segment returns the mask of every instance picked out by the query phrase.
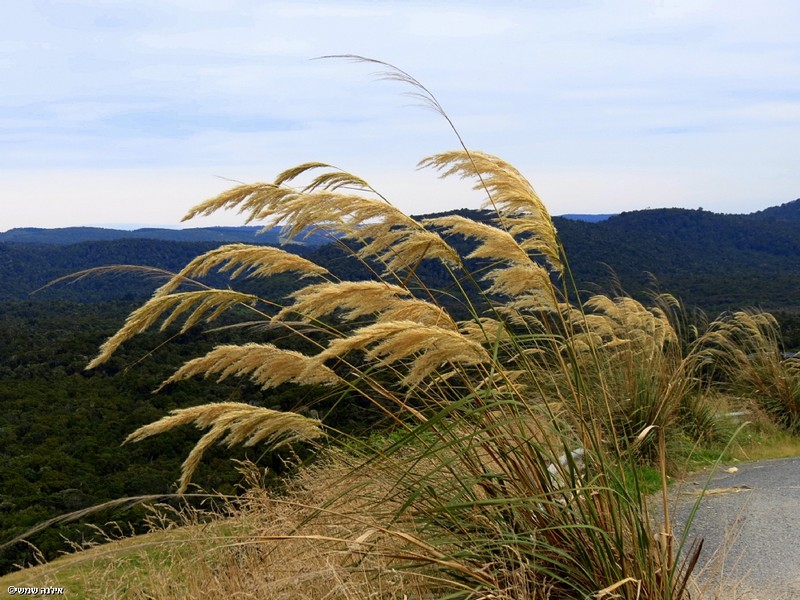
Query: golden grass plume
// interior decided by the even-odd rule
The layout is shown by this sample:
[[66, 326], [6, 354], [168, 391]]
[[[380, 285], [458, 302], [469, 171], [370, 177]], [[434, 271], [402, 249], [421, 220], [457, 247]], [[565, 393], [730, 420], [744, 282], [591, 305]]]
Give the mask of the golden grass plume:
[[399, 298], [410, 296], [410, 292], [405, 288], [379, 281], [344, 281], [335, 283], [326, 283], [310, 285], [290, 295], [295, 302], [280, 311], [276, 316], [276, 320], [285, 319], [288, 315], [296, 313], [304, 320], [315, 319], [331, 314], [337, 311], [342, 311], [340, 318], [346, 321], [387, 310], [396, 304]]
[[230, 447], [239, 444], [250, 446], [266, 440], [275, 448], [299, 440], [310, 440], [323, 436], [320, 421], [296, 413], [279, 411], [233, 402], [207, 404], [196, 407], [172, 410], [170, 414], [155, 422], [141, 427], [130, 434], [123, 443], [136, 442], [181, 426], [193, 423], [199, 428], [211, 428], [200, 439], [183, 463], [178, 493], [184, 493], [203, 455], [208, 448], [217, 443], [222, 443]]
[[230, 376], [249, 376], [252, 381], [265, 389], [273, 388], [287, 382], [309, 385], [328, 385], [340, 383], [339, 377], [326, 366], [315, 364], [314, 369], [308, 369], [308, 364], [311, 358], [301, 353], [279, 348], [271, 344], [248, 343], [243, 345], [224, 345], [218, 346], [204, 356], [193, 359], [185, 363], [171, 376], [161, 384], [160, 389], [169, 384], [195, 376], [202, 375], [206, 378], [213, 374], [219, 374], [217, 381], [221, 381]]
[[[280, 225], [285, 239], [290, 240], [304, 233], [321, 230], [331, 234], [333, 239], [342, 236], [361, 242], [363, 246], [358, 253], [362, 258], [374, 257], [386, 264], [388, 270], [395, 271], [415, 265], [423, 258], [435, 258], [455, 264], [459, 261], [458, 254], [437, 235], [426, 230], [417, 222], [383, 199], [368, 198], [362, 195], [336, 192], [321, 185], [308, 191], [297, 191], [281, 185], [296, 174], [291, 170], [279, 176], [276, 183], [239, 186], [196, 206], [185, 216], [184, 220], [200, 215], [209, 215], [221, 209], [239, 208], [239, 212], [249, 213], [246, 222], [263, 222], [265, 229]], [[307, 163], [297, 168], [301, 172], [318, 163]]]
[[486, 191], [489, 196], [484, 205], [492, 207], [501, 219], [502, 226], [515, 236], [521, 236], [520, 244], [525, 250], [539, 253], [544, 256], [555, 271], [561, 273], [563, 269], [560, 248], [555, 227], [545, 206], [529, 182], [516, 168], [496, 156], [476, 151], [468, 151], [464, 149], [437, 154], [424, 159], [419, 163], [419, 167], [430, 167], [439, 171], [442, 177], [457, 175], [463, 178], [478, 178], [479, 182], [474, 185], [474, 189]]
[[205, 318], [206, 322], [211, 322], [231, 307], [244, 304], [253, 305], [260, 299], [256, 296], [229, 290], [210, 289], [175, 293], [163, 295], [157, 290], [153, 297], [129, 315], [123, 327], [103, 343], [97, 356], [87, 365], [86, 370], [92, 369], [107, 361], [111, 356], [124, 342], [155, 325], [165, 314], [170, 313], [161, 324], [162, 331], [182, 315], [189, 313], [180, 331], [184, 332]]
[[323, 276], [329, 273], [327, 269], [299, 256], [275, 247], [236, 243], [222, 246], [209, 251], [192, 260], [166, 284], [158, 290], [158, 295], [166, 295], [174, 291], [187, 279], [206, 276], [212, 270], [216, 268], [221, 272], [230, 272], [231, 279], [246, 273], [248, 277], [266, 277], [289, 272], [297, 273], [302, 278], [313, 276]]
[[[408, 374], [402, 378], [402, 384], [411, 387], [418, 384], [425, 378], [444, 365], [475, 365], [490, 361], [490, 356], [482, 345], [451, 329], [417, 323], [412, 321], [378, 322], [358, 329], [346, 338], [332, 340], [328, 347], [314, 358], [316, 363], [321, 364], [330, 359], [341, 357], [354, 350], [364, 350], [368, 358], [388, 366], [411, 357]], [[314, 368], [313, 362], [309, 365]]]

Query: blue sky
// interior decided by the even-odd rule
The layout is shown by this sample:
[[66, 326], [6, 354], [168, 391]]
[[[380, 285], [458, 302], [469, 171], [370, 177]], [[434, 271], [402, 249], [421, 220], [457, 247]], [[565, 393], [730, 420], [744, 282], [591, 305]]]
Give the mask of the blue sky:
[[[400, 84], [377, 80], [373, 66], [312, 58], [329, 54], [360, 54], [391, 62], [413, 74], [437, 95], [469, 146], [507, 158], [527, 175], [553, 214], [606, 212], [674, 206], [747, 213], [800, 197], [800, 3], [793, 0], [648, 0], [448, 2], [260, 2], [245, 0], [31, 0], [6, 3], [0, 29], [0, 230], [23, 226], [114, 225], [176, 225], [188, 208], [239, 181], [271, 180], [282, 169], [309, 160], [323, 160], [361, 175], [403, 209], [413, 214], [480, 204], [465, 182], [444, 182], [414, 168], [421, 157], [456, 147], [456, 140], [441, 117], [413, 105]], [[195, 226], [240, 223], [236, 214], [191, 221]]]

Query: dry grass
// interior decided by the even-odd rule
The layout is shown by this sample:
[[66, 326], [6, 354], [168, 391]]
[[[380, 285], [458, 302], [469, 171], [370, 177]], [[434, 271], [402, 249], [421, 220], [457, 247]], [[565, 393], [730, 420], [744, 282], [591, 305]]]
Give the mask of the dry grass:
[[771, 419], [790, 431], [800, 432], [800, 358], [783, 356], [778, 323], [772, 315], [764, 312], [750, 310], [736, 312], [724, 316], [712, 323], [704, 339], [708, 354], [713, 356], [714, 365], [726, 379], [731, 392], [751, 398], [759, 404], [760, 408], [769, 414]]
[[458, 589], [458, 585], [403, 568], [421, 548], [410, 540], [415, 540], [413, 524], [392, 523], [390, 530], [385, 526], [401, 501], [382, 474], [370, 468], [353, 469], [352, 459], [337, 452], [302, 473], [281, 498], [270, 494], [260, 483], [258, 471], [251, 465], [247, 466], [250, 480], [247, 494], [216, 516], [185, 509], [176, 518], [183, 525], [162, 530], [156, 521], [153, 533], [114, 541], [2, 578], [3, 585], [57, 585], [65, 588], [67, 598], [130, 598], [176, 600], [195, 598], [345, 599], [364, 598], [438, 598], [448, 589]]
[[[175, 600], [222, 597], [285, 600], [328, 600], [438, 598], [462, 590], [464, 585], [405, 567], [421, 547], [406, 540], [417, 539], [419, 532], [413, 522], [387, 524], [403, 500], [389, 484], [390, 478], [376, 468], [354, 463], [352, 457], [335, 451], [312, 468], [303, 470], [284, 495], [273, 495], [264, 488], [255, 465], [245, 465], [248, 481], [245, 495], [233, 504], [222, 501], [224, 507], [211, 513], [184, 509], [168, 519], [153, 519], [153, 532], [135, 537], [109, 538], [108, 543], [67, 555], [52, 562], [0, 578], [0, 594], [10, 586], [61, 586], [67, 598]], [[690, 584], [691, 597], [704, 600], [789, 600], [788, 596], [749, 586], [746, 580], [727, 581], [725, 544], [699, 574], [702, 581]], [[544, 600], [553, 597], [548, 589], [528, 589], [525, 599]], [[494, 598], [522, 597], [496, 594], [473, 597]], [[737, 534], [732, 530], [726, 539], [729, 546]], [[524, 581], [519, 581], [516, 589], [523, 589]]]
[[246, 376], [266, 390], [288, 382], [312, 385], [330, 385], [339, 383], [340, 379], [335, 373], [324, 365], [314, 364], [313, 373], [309, 367], [311, 358], [298, 352], [279, 348], [271, 344], [259, 344], [252, 343], [241, 345], [222, 345], [215, 348], [204, 356], [189, 361], [163, 382], [160, 388], [172, 383], [199, 375], [206, 377], [219, 373], [217, 381], [221, 381], [231, 376], [241, 377]]

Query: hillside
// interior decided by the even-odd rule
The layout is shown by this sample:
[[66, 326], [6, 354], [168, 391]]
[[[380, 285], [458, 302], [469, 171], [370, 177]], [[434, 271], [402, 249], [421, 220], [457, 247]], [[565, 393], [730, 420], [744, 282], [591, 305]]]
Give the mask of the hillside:
[[[198, 255], [220, 246], [220, 242], [185, 242], [144, 239], [121, 239], [109, 241], [90, 241], [66, 245], [22, 243], [0, 243], [0, 301], [43, 301], [66, 300], [84, 303], [139, 299], [149, 296], [165, 276], [159, 274], [133, 271], [112, 273], [86, 278], [74, 283], [61, 283], [45, 289], [40, 289], [56, 279], [94, 267], [113, 265], [136, 265], [176, 272]], [[288, 246], [295, 252], [319, 261], [345, 274], [353, 267], [354, 261], [344, 255], [337, 246], [330, 244], [316, 247]], [[282, 286], [282, 280], [270, 280], [270, 286]], [[225, 278], [211, 279], [220, 284]]]
[[[634, 295], [641, 295], [650, 283], [652, 274], [662, 289], [673, 293], [689, 304], [714, 312], [756, 305], [771, 310], [800, 310], [800, 229], [788, 219], [778, 220], [771, 215], [791, 212], [771, 213], [767, 211], [750, 215], [727, 215], [680, 209], [661, 209], [623, 213], [598, 224], [556, 219], [557, 226], [576, 277], [582, 285], [608, 285], [610, 271], [616, 273], [624, 289]], [[790, 208], [800, 210], [800, 201], [795, 201]]]
[[[767, 310], [800, 312], [800, 229], [792, 219], [800, 219], [800, 199], [777, 207], [748, 215], [718, 214], [701, 210], [675, 209], [658, 209], [627, 212], [594, 221], [563, 216], [553, 219], [565, 248], [570, 267], [579, 287], [589, 293], [600, 290], [609, 291], [618, 286], [635, 297], [644, 297], [656, 282], [659, 289], [672, 293], [691, 305], [713, 313], [745, 307], [758, 306]], [[459, 210], [441, 214], [460, 214], [477, 220], [492, 221], [492, 213], [467, 210]]]
[[[143, 265], [172, 270], [179, 269], [197, 255], [219, 245], [211, 242], [182, 242], [136, 239], [121, 239], [109, 241], [89, 241], [67, 245], [31, 243], [0, 243], [0, 300], [26, 300], [31, 293], [57, 278], [92, 267], [116, 264]], [[90, 302], [131, 297], [139, 297], [152, 291], [153, 283], [129, 276], [98, 278], [81, 284], [81, 289], [59, 286], [58, 298]]]
[[790, 222], [796, 223], [800, 222], [800, 199], [791, 202], [785, 203], [779, 206], [771, 207], [752, 214], [752, 216], [774, 220]]

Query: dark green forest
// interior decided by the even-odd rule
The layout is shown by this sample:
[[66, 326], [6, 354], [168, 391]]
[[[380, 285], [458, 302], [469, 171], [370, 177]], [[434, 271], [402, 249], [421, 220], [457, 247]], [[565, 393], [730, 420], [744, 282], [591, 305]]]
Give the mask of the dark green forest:
[[[333, 397], [318, 405], [316, 390], [286, 386], [265, 394], [246, 381], [227, 381], [220, 385], [193, 380], [174, 385], [155, 395], [151, 392], [183, 362], [221, 343], [266, 339], [279, 333], [252, 329], [197, 329], [179, 335], [173, 330], [143, 334], [122, 349], [108, 364], [92, 372], [83, 369], [101, 343], [121, 326], [128, 313], [142, 303], [162, 281], [157, 273], [123, 273], [59, 283], [41, 290], [48, 282], [74, 272], [101, 265], [134, 264], [175, 271], [199, 254], [235, 238], [213, 241], [178, 241], [136, 238], [89, 240], [74, 243], [59, 229], [57, 241], [47, 242], [47, 230], [36, 230], [35, 241], [0, 242], [0, 545], [45, 520], [121, 497], [171, 493], [182, 461], [200, 434], [192, 430], [173, 432], [141, 444], [120, 446], [128, 433], [176, 408], [218, 400], [234, 400], [287, 409], [322, 411], [327, 425], [358, 434], [376, 423], [378, 416], [364, 405]], [[596, 223], [555, 218], [578, 288], [587, 292], [620, 290], [644, 300], [657, 287], [714, 316], [723, 311], [755, 306], [774, 312], [781, 322], [787, 350], [800, 350], [800, 200], [750, 215], [721, 215], [699, 210], [670, 209], [627, 212]], [[121, 520], [141, 528], [144, 510], [140, 508], [100, 512], [80, 522], [51, 527], [30, 538], [48, 559], [66, 548], [62, 536], [78, 542], [95, 534], [86, 524]], [[195, 479], [205, 489], [234, 494], [239, 478], [228, 458], [247, 456], [277, 474], [284, 467], [280, 457], [261, 456], [257, 448], [247, 451], [212, 450]], [[368, 272], [335, 244], [297, 246], [295, 251], [326, 266], [344, 279], [361, 278]], [[279, 299], [295, 288], [292, 278], [244, 283], [243, 288]], [[29, 545], [15, 544], [0, 551], [0, 574], [34, 558]], [[431, 289], [447, 288], [435, 263], [426, 261], [418, 270]], [[461, 211], [488, 220], [491, 214]], [[210, 282], [227, 286], [227, 280], [211, 278]], [[242, 241], [253, 242], [251, 230]]]

